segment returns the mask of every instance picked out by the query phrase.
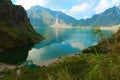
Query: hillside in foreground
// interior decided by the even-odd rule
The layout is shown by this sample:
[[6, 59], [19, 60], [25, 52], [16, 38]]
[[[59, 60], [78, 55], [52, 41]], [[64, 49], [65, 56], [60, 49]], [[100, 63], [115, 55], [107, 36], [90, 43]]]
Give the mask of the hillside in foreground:
[[[39, 66], [37, 67], [34, 65], [31, 66], [29, 65], [19, 68], [17, 67], [16, 69], [12, 70], [3, 70], [0, 74], [2, 75], [1, 79], [6, 80], [12, 80], [16, 79], [21, 80], [119, 80], [120, 78], [120, 50], [119, 52], [120, 31], [119, 31], [110, 38], [109, 39], [105, 38], [106, 39], [102, 41], [97, 45], [95, 46], [95, 50], [93, 47], [89, 52], [88, 50], [86, 51], [90, 53], [88, 54], [77, 54], [73, 56], [64, 58], [60, 58], [58, 61], [46, 67], [47, 66]], [[106, 51], [102, 51], [105, 50], [109, 47], [110, 46], [109, 50]], [[110, 43], [108, 47], [108, 42]], [[102, 44], [102, 45], [99, 44], [103, 43]], [[104, 54], [100, 54], [103, 53], [104, 52]], [[99, 49], [97, 49], [98, 47]], [[93, 52], [92, 50], [93, 48]], [[95, 54], [92, 54], [93, 53]]]
[[61, 59], [55, 63], [54, 63], [47, 67], [43, 66], [36, 68], [28, 67], [28, 66], [20, 68], [17, 68], [13, 70], [5, 70], [2, 72], [0, 72], [1, 76], [2, 76], [1, 79], [4, 80], [15, 80], [13, 79], [20, 80], [119, 80], [120, 78], [120, 53], [118, 52], [112, 52], [114, 53], [106, 54], [83, 54], [75, 56], [65, 58]]

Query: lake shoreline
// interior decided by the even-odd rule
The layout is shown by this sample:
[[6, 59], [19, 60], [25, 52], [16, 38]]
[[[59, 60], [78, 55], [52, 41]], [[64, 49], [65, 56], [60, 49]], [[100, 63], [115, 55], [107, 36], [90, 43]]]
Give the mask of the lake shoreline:
[[0, 72], [4, 71], [5, 70], [15, 69], [17, 67], [14, 65], [3, 63], [0, 62]]
[[[52, 64], [57, 63], [55, 62], [60, 62], [65, 58], [76, 56], [81, 55], [78, 53], [74, 54], [71, 54], [66, 56], [54, 58], [55, 59], [50, 59], [42, 62], [38, 62], [34, 63], [35, 65], [40, 66], [46, 66], [46, 67], [51, 65]], [[81, 54], [82, 54], [82, 53], [81, 52]]]
[[[39, 67], [46, 66], [46, 67], [51, 65], [52, 64], [57, 63], [55, 62], [60, 62], [65, 58], [76, 56], [80, 55], [78, 54], [72, 54], [67, 56], [61, 57], [59, 57], [54, 59], [46, 60], [47, 61], [32, 63]], [[22, 66], [20, 65], [16, 66], [16, 65], [9, 64], [0, 62], [0, 72], [4, 71], [5, 70], [12, 70], [17, 68], [18, 66], [18, 68]]]

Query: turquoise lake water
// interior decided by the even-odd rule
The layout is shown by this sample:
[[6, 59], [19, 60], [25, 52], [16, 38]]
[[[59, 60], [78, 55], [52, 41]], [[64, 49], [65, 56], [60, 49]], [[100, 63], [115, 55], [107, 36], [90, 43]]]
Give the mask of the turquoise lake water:
[[[72, 54], [80, 53], [81, 51], [82, 50], [90, 46], [97, 44], [97, 43], [99, 40], [99, 34], [96, 34], [94, 29], [88, 29], [72, 28], [58, 28], [60, 29], [52, 28], [35, 28], [35, 29], [38, 33], [43, 35], [46, 39], [34, 45], [29, 45], [21, 48], [11, 49], [13, 50], [8, 50], [4, 52], [0, 56], [0, 62], [8, 63], [11, 64], [22, 63], [27, 60], [32, 60], [34, 62], [42, 62], [48, 60], [53, 59], [64, 56], [68, 56]], [[101, 31], [108, 37], [113, 34], [113, 31], [103, 30]]]
[[[57, 28], [59, 29], [53, 28], [36, 28], [36, 31], [41, 34], [46, 38], [45, 40], [40, 42], [34, 46], [33, 47], [29, 52], [28, 55], [27, 60], [32, 60], [34, 62], [42, 62], [47, 60], [54, 59], [59, 57], [66, 56], [73, 54], [80, 53], [81, 51], [82, 50], [90, 46], [97, 44], [98, 40], [99, 40], [98, 35], [99, 34], [96, 34], [94, 29], [88, 29], [72, 28]], [[110, 36], [112, 33], [112, 31], [103, 30], [103, 32], [106, 36]]]

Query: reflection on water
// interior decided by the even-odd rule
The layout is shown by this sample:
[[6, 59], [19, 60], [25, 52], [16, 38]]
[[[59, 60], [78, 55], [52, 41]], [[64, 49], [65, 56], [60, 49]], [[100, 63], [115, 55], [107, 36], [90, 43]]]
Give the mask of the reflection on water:
[[0, 62], [10, 64], [16, 64], [14, 65], [19, 64], [20, 64], [26, 61], [26, 59], [28, 55], [28, 51], [30, 50], [33, 45], [30, 45], [26, 46], [19, 48], [7, 50], [3, 52], [0, 52]]
[[[98, 34], [95, 34], [94, 30], [87, 29], [86, 31], [86, 29], [72, 28], [58, 28], [58, 33], [60, 34], [57, 34], [58, 35], [56, 39], [56, 35], [56, 29], [52, 28], [36, 28], [36, 31], [44, 36], [46, 39], [40, 42], [33, 46], [33, 45], [28, 46], [20, 48], [19, 48], [8, 50], [4, 52], [0, 53], [0, 62], [2, 62], [12, 64], [20, 64], [27, 60], [32, 60], [34, 62], [40, 62], [45, 61], [51, 59], [52, 59], [62, 56], [66, 56], [71, 54], [80, 53], [82, 49], [83, 49], [92, 45], [94, 45], [96, 44], [98, 40], [97, 37], [98, 39]], [[108, 31], [104, 30], [103, 31], [104, 34], [105, 32], [106, 36], [110, 36], [112, 33], [112, 31]]]
[[[58, 33], [59, 33], [56, 39], [56, 29], [54, 28], [36, 28], [36, 31], [41, 34], [46, 38], [46, 40], [42, 41], [34, 46], [29, 52], [27, 59], [28, 60], [33, 60], [33, 62], [41, 62], [47, 60], [56, 58], [62, 56], [70, 55], [71, 54], [80, 53], [82, 49], [84, 49], [85, 48], [96, 44], [98, 40], [98, 35], [97, 33], [96, 35], [94, 30], [87, 29], [71, 28], [59, 28]], [[102, 32], [106, 34], [106, 36], [110, 36], [112, 33], [112, 31], [107, 31], [105, 30]]]

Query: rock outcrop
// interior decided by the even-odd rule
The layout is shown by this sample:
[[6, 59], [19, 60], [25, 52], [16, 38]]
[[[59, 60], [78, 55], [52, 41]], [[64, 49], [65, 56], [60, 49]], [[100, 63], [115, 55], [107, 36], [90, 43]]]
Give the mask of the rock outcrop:
[[26, 12], [22, 6], [18, 5], [13, 5], [11, 1], [9, 0], [0, 0], [0, 51], [5, 49], [19, 47], [30, 44], [37, 42], [38, 42], [38, 41], [43, 39], [43, 37], [37, 33], [35, 31], [31, 25], [28, 18], [27, 19], [27, 15]]

